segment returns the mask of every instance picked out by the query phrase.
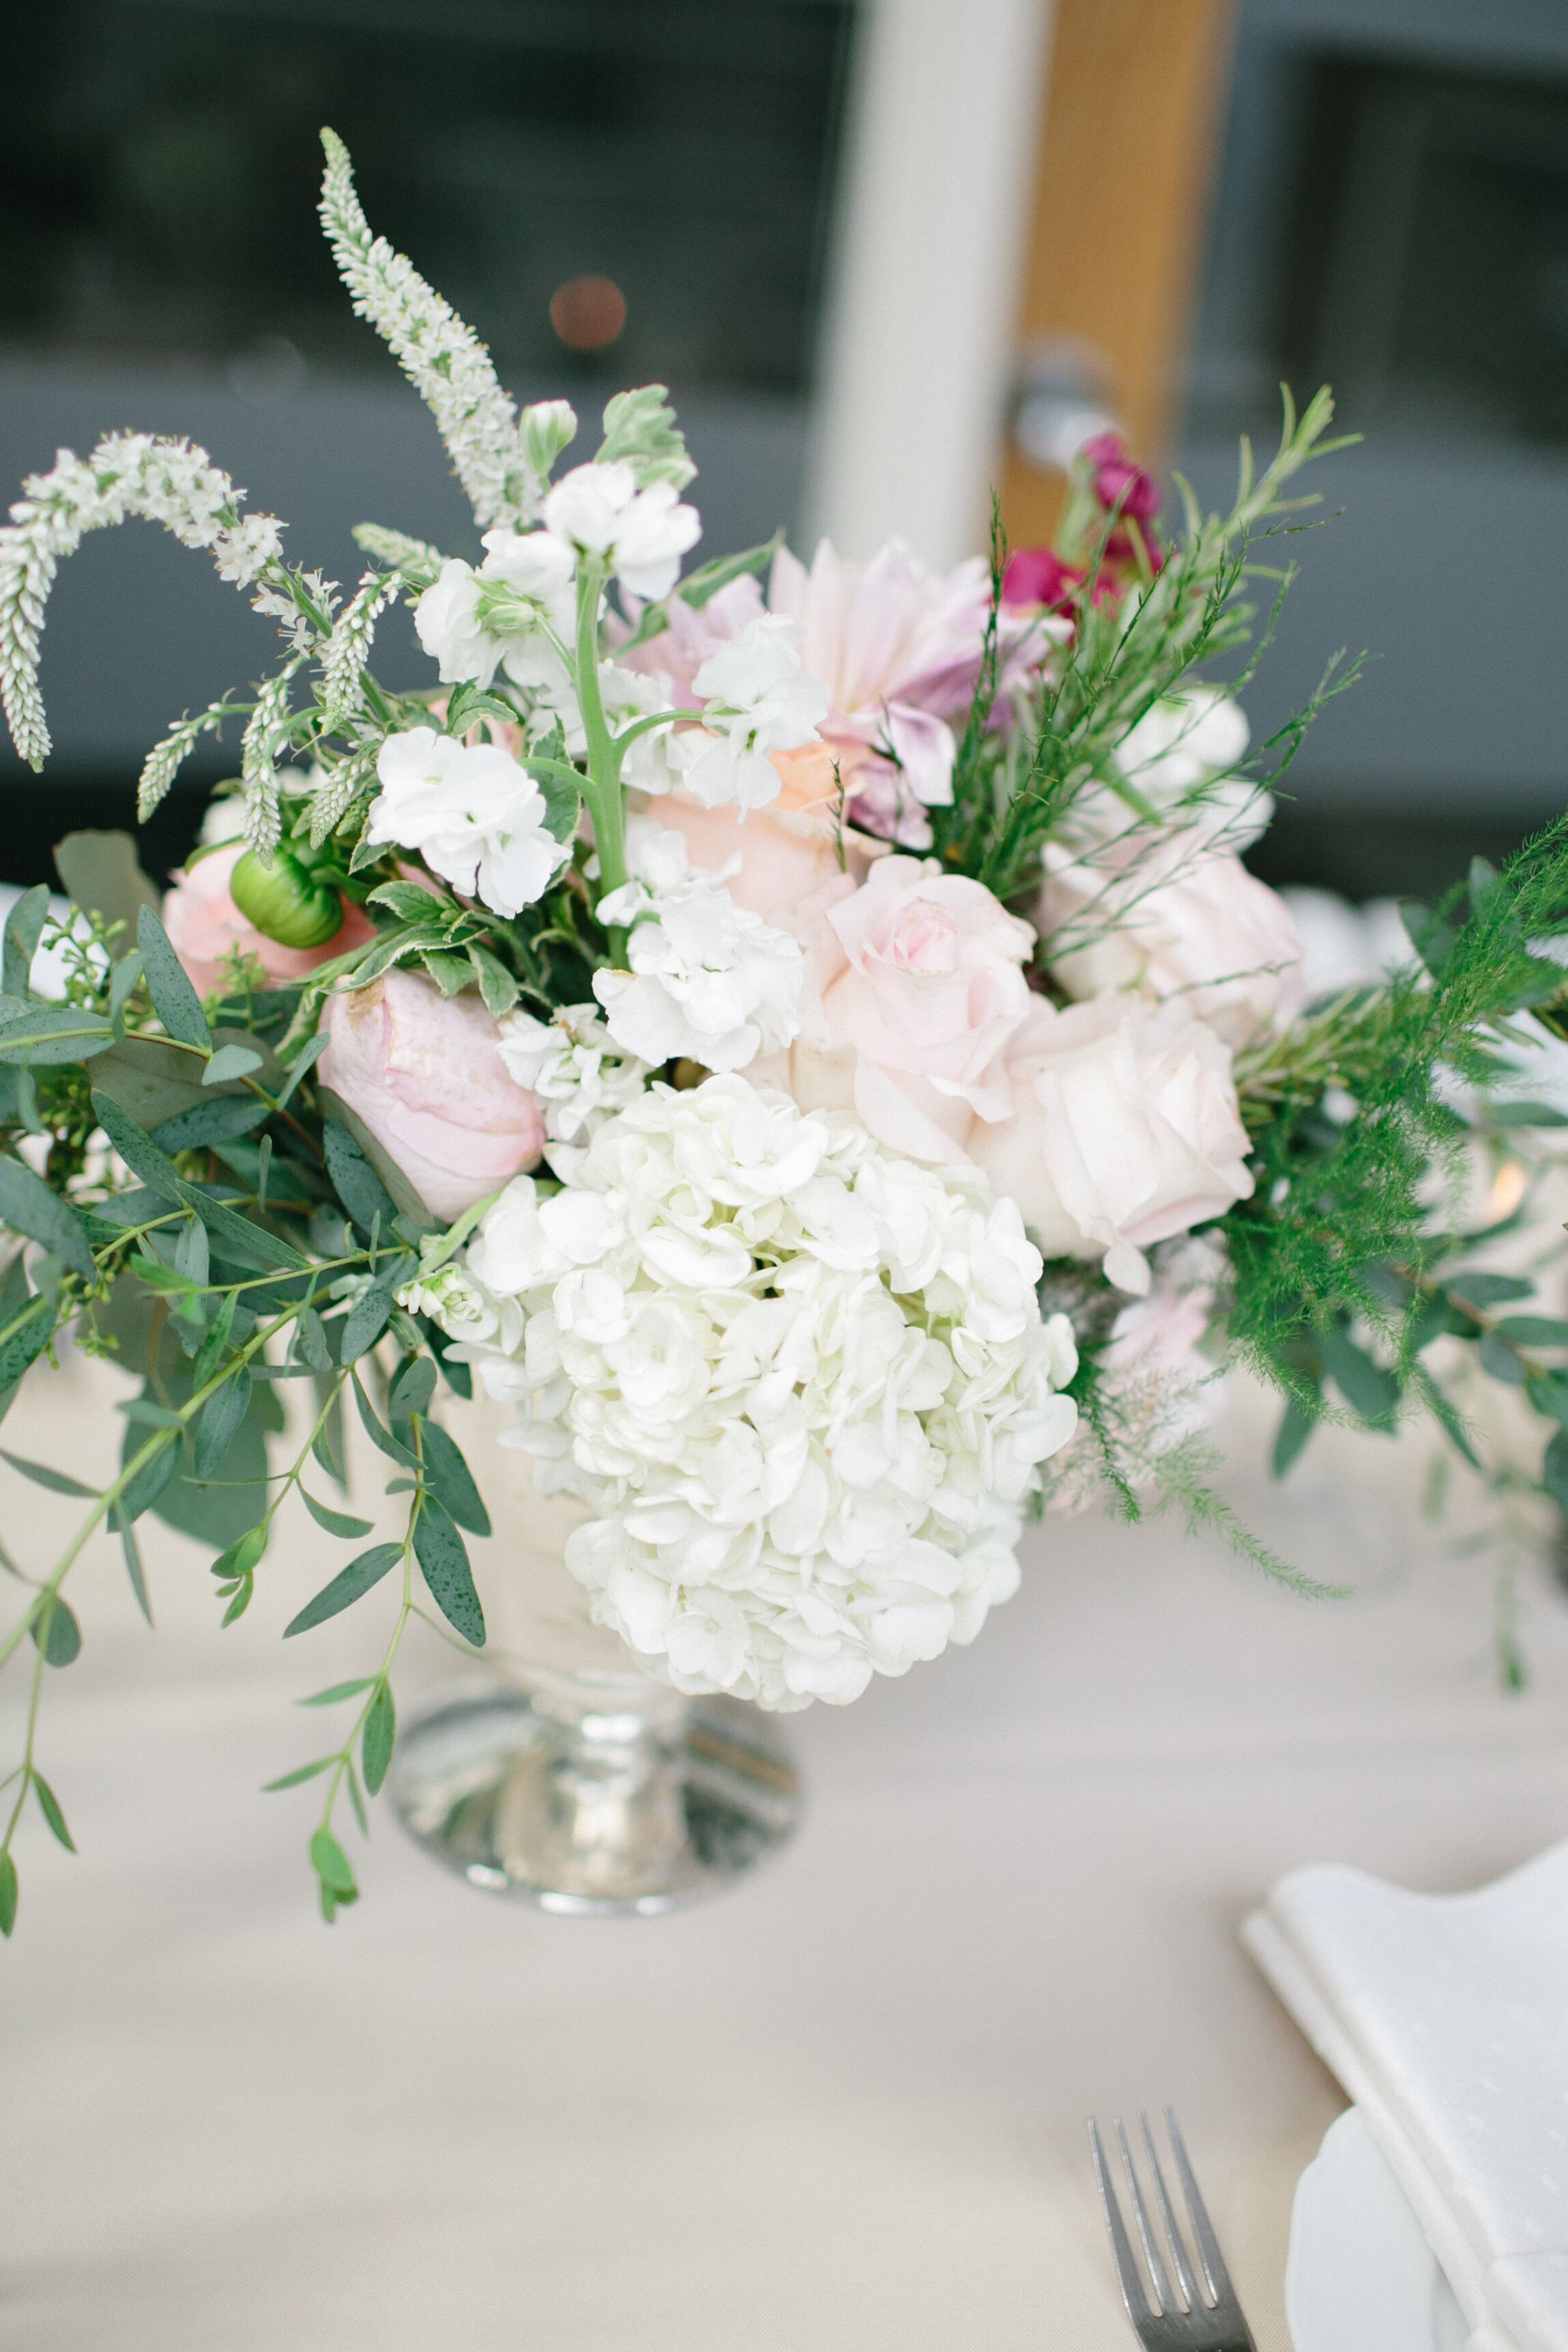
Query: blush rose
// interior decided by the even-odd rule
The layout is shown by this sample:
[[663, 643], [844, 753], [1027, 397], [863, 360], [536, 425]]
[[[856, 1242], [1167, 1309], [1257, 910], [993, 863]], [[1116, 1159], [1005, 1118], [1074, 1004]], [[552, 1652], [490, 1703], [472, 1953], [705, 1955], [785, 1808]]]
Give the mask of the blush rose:
[[1238, 1047], [1296, 1010], [1304, 1000], [1300, 939], [1287, 904], [1226, 850], [1188, 855], [1164, 881], [1141, 868], [1109, 875], [1087, 859], [1061, 860], [1048, 874], [1039, 899], [1038, 922], [1052, 971], [1069, 994], [1085, 1000], [1110, 989], [1137, 989], [1157, 999], [1180, 999], [1189, 1012], [1210, 1024], [1227, 1043]]
[[1114, 992], [1061, 1010], [1037, 997], [1007, 1057], [1014, 1116], [973, 1129], [969, 1150], [999, 1191], [1014, 1198], [1045, 1257], [1102, 1258], [1107, 1277], [1123, 1290], [1142, 1296], [1151, 1286], [1146, 1247], [1212, 1219], [1254, 1189], [1227, 1049], [1213, 1030], [1174, 1004], [1151, 1007]]
[[809, 932], [802, 1031], [787, 1059], [769, 1066], [757, 1081], [784, 1084], [804, 1108], [852, 1108], [869, 1131], [890, 1149], [927, 1162], [961, 1162], [972, 1125], [1008, 1118], [1012, 1106], [1004, 1057], [1032, 1002], [1022, 968], [1033, 947], [1033, 931], [975, 880], [944, 873], [935, 862], [889, 856], [874, 864], [858, 889], [843, 875], [823, 890], [796, 929]]
[[471, 992], [448, 999], [426, 977], [395, 969], [366, 989], [331, 996], [325, 1017], [330, 1042], [317, 1066], [320, 1078], [357, 1115], [437, 1217], [448, 1220], [540, 1160], [544, 1144], [544, 1128], [534, 1096], [510, 1078], [500, 1055], [497, 1024]]

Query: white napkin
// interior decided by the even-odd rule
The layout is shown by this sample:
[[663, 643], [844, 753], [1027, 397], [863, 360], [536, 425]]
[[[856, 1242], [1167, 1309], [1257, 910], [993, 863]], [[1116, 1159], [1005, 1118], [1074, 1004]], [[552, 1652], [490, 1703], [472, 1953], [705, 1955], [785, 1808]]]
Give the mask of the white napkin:
[[1472, 2329], [1468, 2352], [1568, 2352], [1568, 1842], [1510, 1876], [1468, 1895], [1415, 1895], [1348, 1868], [1310, 1868], [1286, 1877], [1242, 1930], [1249, 1949], [1307, 2036], [1353, 2099], [1410, 2200]]

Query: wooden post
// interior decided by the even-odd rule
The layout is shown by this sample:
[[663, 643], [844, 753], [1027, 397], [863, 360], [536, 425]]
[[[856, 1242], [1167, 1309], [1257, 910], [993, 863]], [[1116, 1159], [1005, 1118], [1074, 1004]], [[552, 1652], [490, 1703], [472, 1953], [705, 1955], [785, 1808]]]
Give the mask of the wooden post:
[[[1044, 337], [1072, 337], [1091, 347], [1104, 362], [1108, 398], [1138, 457], [1155, 463], [1164, 455], [1172, 427], [1229, 48], [1230, 0], [1058, 0], [1017, 326], [1019, 351]], [[1002, 512], [1011, 544], [1037, 544], [1050, 538], [1060, 509], [1063, 477], [1027, 461], [1010, 444], [1001, 469]]]

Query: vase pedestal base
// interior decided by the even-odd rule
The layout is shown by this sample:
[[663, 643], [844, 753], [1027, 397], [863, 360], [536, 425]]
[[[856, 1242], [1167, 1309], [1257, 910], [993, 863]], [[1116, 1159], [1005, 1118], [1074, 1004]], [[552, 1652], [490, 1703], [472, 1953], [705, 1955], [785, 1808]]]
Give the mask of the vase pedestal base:
[[472, 1687], [435, 1702], [400, 1730], [389, 1791], [404, 1825], [417, 1842], [478, 1888], [520, 1897], [552, 1913], [652, 1916], [717, 1891], [773, 1853], [793, 1833], [801, 1806], [797, 1773], [773, 1718], [745, 1703], [720, 1696], [690, 1698], [652, 1688], [645, 1704], [619, 1692], [584, 1697], [550, 1685], [510, 1683]]

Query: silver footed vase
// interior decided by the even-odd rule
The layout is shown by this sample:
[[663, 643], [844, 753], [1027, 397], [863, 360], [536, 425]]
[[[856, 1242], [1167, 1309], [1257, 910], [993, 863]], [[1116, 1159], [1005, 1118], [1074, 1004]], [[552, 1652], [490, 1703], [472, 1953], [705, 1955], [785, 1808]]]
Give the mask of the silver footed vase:
[[389, 1785], [395, 1807], [410, 1835], [472, 1885], [562, 1914], [656, 1915], [721, 1889], [775, 1852], [793, 1832], [800, 1809], [798, 1775], [775, 1717], [726, 1696], [686, 1697], [646, 1672], [616, 1634], [591, 1622], [588, 1595], [564, 1567], [564, 1539], [587, 1513], [570, 1497], [535, 1494], [526, 1456], [493, 1445], [500, 1411], [477, 1400], [458, 1416], [458, 1433], [486, 1496], [494, 1535], [472, 1549], [489, 1639], [471, 1669], [409, 1716], [400, 1732]]

